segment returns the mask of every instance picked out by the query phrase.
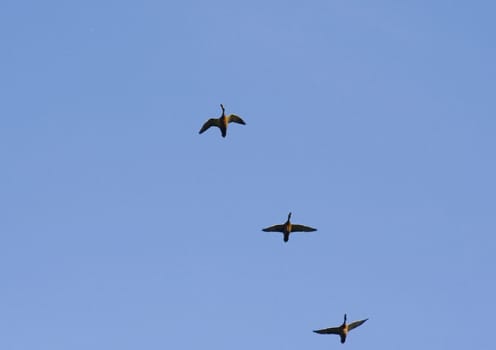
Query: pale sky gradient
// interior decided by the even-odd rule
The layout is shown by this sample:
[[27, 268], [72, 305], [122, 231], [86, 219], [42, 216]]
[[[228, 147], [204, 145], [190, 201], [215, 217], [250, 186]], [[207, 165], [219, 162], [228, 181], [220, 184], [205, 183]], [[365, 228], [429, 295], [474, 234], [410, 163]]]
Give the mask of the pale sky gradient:
[[[491, 1], [153, 1], [1, 1], [0, 6], [0, 162], [0, 350], [195, 349], [238, 350], [269, 349], [494, 350], [493, 329], [496, 310], [496, 159], [496, 44], [495, 3]], [[224, 140], [214, 128], [199, 136], [198, 131], [207, 118], [220, 116], [220, 103], [246, 120], [247, 126], [231, 124]], [[369, 321], [351, 332], [346, 344], [340, 345], [338, 336], [315, 335], [311, 330], [340, 324], [345, 311], [351, 321], [369, 317]], [[290, 210], [294, 222], [319, 228], [317, 232], [293, 234], [285, 245], [280, 234], [261, 232], [263, 227], [284, 222]]]

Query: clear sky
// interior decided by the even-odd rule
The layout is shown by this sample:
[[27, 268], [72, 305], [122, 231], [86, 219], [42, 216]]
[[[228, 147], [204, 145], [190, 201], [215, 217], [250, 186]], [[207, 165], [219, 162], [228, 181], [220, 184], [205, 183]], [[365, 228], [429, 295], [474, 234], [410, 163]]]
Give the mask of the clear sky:
[[[348, 349], [478, 349], [494, 349], [494, 315], [496, 311], [496, 161], [496, 55], [495, 1], [193, 1], [0, 1], [0, 348], [8, 350], [167, 349], [342, 349], [337, 336], [313, 334], [314, 329], [340, 325], [345, 311], [351, 321], [369, 317], [364, 325], [352, 331], [344, 347]], [[198, 131], [207, 118], [220, 116], [220, 103], [246, 121], [246, 126], [231, 124], [224, 140], [216, 128], [198, 136]], [[319, 228], [317, 232], [293, 234], [285, 244], [281, 234], [261, 232], [263, 227], [284, 222], [290, 210], [294, 222]]]

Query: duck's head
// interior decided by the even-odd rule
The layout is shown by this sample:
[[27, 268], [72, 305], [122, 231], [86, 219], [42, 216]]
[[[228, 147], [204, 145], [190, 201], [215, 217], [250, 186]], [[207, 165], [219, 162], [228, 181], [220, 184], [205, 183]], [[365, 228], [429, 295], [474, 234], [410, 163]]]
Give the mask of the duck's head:
[[220, 104], [220, 106], [222, 110], [222, 114], [224, 114], [225, 110], [224, 106], [222, 105], [224, 104]]
[[344, 316], [344, 320], [343, 324], [345, 325], [347, 321], [347, 316], [345, 312]]
[[289, 221], [291, 217], [292, 213], [290, 212], [289, 212], [287, 221], [288, 220]]

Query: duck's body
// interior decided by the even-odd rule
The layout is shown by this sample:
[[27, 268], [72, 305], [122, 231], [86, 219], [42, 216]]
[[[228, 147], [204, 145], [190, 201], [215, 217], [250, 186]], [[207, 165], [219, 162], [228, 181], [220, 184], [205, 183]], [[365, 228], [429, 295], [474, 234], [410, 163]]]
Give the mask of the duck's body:
[[348, 335], [349, 331], [363, 324], [363, 323], [369, 319], [366, 319], [362, 320], [353, 322], [349, 324], [346, 323], [347, 319], [346, 313], [344, 316], [344, 321], [342, 325], [338, 327], [334, 327], [323, 329], [318, 330], [314, 330], [315, 333], [322, 334], [336, 334], [340, 336], [340, 339], [341, 343], [345, 343], [347, 335]]
[[220, 104], [222, 111], [222, 115], [218, 118], [212, 118], [205, 122], [201, 129], [200, 128], [199, 134], [201, 134], [208, 129], [213, 126], [217, 127], [220, 129], [222, 137], [226, 137], [227, 129], [229, 123], [233, 122], [245, 125], [246, 123], [239, 116], [232, 114], [225, 116], [225, 110], [223, 104]]
[[291, 215], [291, 211], [288, 215], [287, 221], [284, 223], [279, 225], [275, 225], [262, 229], [262, 231], [267, 232], [279, 232], [283, 233], [284, 237], [284, 242], [288, 242], [290, 233], [295, 232], [311, 232], [316, 231], [316, 229], [311, 227], [298, 224], [292, 224], [290, 221]]

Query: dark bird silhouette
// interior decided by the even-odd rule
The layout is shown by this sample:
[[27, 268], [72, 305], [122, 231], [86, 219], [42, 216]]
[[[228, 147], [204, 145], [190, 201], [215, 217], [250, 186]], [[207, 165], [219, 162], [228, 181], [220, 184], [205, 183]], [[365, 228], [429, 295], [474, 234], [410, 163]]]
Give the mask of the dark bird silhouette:
[[219, 104], [222, 110], [222, 115], [218, 118], [212, 118], [205, 122], [201, 129], [200, 128], [199, 134], [201, 134], [211, 127], [214, 126], [219, 128], [223, 137], [226, 137], [227, 127], [229, 123], [233, 122], [245, 125], [246, 123], [238, 116], [234, 114], [231, 114], [227, 116], [225, 114], [225, 110], [223, 104]]
[[347, 336], [349, 331], [363, 324], [363, 323], [369, 319], [366, 319], [362, 320], [353, 322], [349, 324], [346, 323], [347, 319], [346, 313], [344, 316], [344, 321], [342, 325], [338, 327], [326, 328], [327, 329], [314, 330], [313, 332], [320, 334], [336, 334], [340, 336], [341, 343], [345, 343], [346, 339]]
[[275, 225], [262, 229], [262, 231], [267, 232], [280, 232], [284, 234], [284, 242], [288, 242], [290, 233], [295, 232], [312, 232], [318, 230], [316, 229], [311, 227], [298, 224], [292, 224], [290, 221], [291, 215], [291, 211], [288, 215], [287, 221], [284, 223], [279, 225]]

